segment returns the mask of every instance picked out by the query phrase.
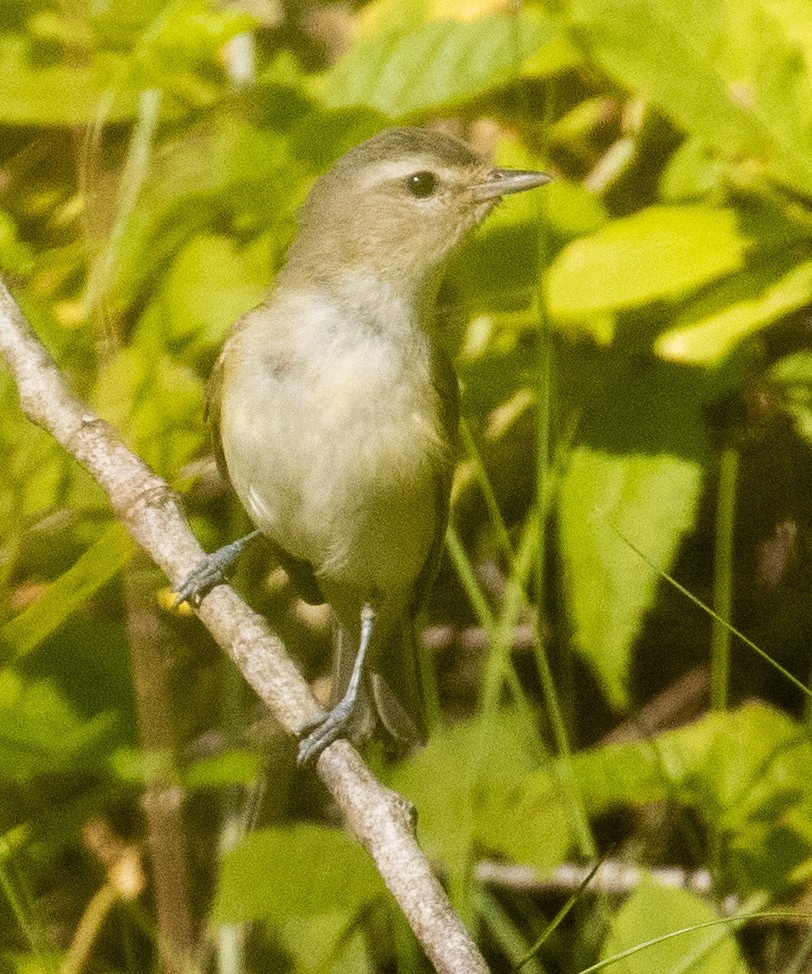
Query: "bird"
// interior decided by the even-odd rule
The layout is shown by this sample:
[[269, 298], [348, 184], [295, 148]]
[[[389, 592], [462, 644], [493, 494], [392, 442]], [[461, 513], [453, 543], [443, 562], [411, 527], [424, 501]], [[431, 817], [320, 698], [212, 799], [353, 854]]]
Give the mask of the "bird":
[[542, 186], [552, 178], [543, 172], [494, 168], [462, 140], [420, 126], [388, 128], [353, 147], [316, 181], [298, 213], [297, 231], [268, 298], [234, 323], [210, 378], [206, 403], [218, 461], [256, 529], [207, 557], [178, 588], [176, 601], [198, 601], [253, 539], [264, 536], [304, 601], [329, 604], [335, 617], [334, 706], [300, 730], [299, 764], [313, 760], [336, 739], [366, 737], [379, 721], [393, 738], [408, 742], [425, 738], [413, 619], [431, 586], [439, 566], [448, 519], [459, 415], [459, 381], [438, 337], [437, 296], [448, 258], [505, 196]]

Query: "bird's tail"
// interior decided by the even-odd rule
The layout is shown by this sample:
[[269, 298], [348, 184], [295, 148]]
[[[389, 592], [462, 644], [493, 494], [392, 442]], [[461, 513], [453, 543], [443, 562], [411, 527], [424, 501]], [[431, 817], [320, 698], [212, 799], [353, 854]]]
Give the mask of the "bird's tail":
[[[404, 744], [424, 743], [427, 739], [424, 702], [419, 666], [418, 653], [413, 620], [404, 615], [392, 625], [379, 625], [385, 621], [377, 618], [356, 705], [356, 716], [352, 725], [353, 740], [360, 740], [370, 736], [378, 721], [394, 739]], [[336, 622], [334, 668], [334, 703], [341, 699], [348, 685], [358, 647], [358, 640], [345, 628]]]

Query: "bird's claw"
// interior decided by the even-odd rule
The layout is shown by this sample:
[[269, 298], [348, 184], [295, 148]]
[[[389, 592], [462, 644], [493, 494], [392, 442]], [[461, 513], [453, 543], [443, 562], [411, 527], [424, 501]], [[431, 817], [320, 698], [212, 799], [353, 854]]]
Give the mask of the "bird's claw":
[[353, 709], [351, 701], [344, 699], [326, 714], [322, 714], [306, 723], [299, 732], [300, 736], [305, 735], [300, 742], [297, 757], [297, 764], [301, 766], [317, 757], [328, 746], [340, 737], [344, 736], [351, 722], [353, 715]]
[[173, 607], [177, 608], [182, 602], [187, 602], [191, 605], [198, 605], [204, 596], [214, 587], [224, 581], [226, 568], [229, 562], [224, 563], [217, 556], [220, 552], [214, 552], [202, 560], [185, 579], [176, 591]]

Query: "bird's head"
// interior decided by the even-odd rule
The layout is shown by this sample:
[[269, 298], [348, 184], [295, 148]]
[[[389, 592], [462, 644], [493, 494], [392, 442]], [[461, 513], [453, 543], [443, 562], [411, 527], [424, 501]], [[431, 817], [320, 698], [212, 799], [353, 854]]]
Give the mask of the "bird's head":
[[290, 263], [308, 265], [302, 268], [311, 278], [331, 274], [335, 269], [370, 274], [407, 289], [423, 287], [426, 281], [433, 278], [467, 232], [486, 217], [503, 196], [541, 186], [551, 179], [544, 173], [493, 168], [463, 142], [424, 128], [390, 128], [349, 150], [315, 184], [299, 215], [299, 233], [289, 255]]

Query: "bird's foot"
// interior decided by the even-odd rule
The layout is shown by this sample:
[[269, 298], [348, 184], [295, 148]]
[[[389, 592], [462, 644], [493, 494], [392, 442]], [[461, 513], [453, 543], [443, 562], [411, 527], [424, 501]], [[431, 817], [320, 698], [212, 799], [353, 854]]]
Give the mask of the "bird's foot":
[[372, 633], [376, 613], [368, 603], [361, 608], [361, 629], [359, 647], [345, 694], [339, 703], [328, 712], [306, 723], [300, 731], [300, 736], [306, 735], [299, 745], [297, 760], [299, 766], [318, 756], [325, 748], [339, 738], [345, 736], [355, 716], [355, 708], [362, 676], [364, 661]]
[[217, 585], [225, 580], [227, 570], [238, 558], [248, 543], [260, 535], [260, 531], [255, 531], [218, 549], [204, 558], [186, 578], [176, 591], [176, 595], [173, 604], [176, 607], [185, 601], [193, 605], [199, 604], [204, 595]]
[[331, 710], [306, 723], [299, 733], [303, 738], [300, 742], [297, 757], [297, 764], [301, 766], [318, 757], [325, 748], [339, 738], [345, 736], [353, 718], [353, 701], [345, 697]]

